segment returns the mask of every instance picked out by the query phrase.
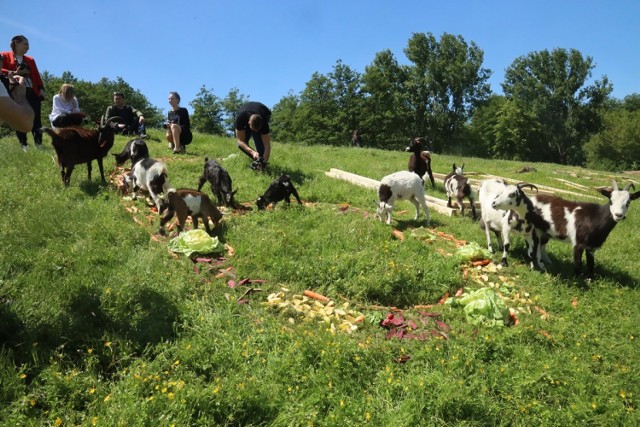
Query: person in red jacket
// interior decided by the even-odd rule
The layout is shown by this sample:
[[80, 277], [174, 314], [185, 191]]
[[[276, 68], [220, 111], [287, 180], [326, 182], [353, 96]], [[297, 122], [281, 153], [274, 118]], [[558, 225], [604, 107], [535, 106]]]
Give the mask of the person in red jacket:
[[[29, 41], [24, 35], [17, 35], [11, 39], [11, 51], [2, 52], [2, 73], [11, 77], [15, 75], [23, 77], [27, 87], [26, 92], [27, 100], [34, 112], [34, 118], [32, 132], [36, 147], [40, 148], [42, 143], [41, 122], [41, 104], [44, 99], [45, 93], [43, 83], [35, 61], [32, 57], [25, 55], [29, 49]], [[18, 139], [25, 152], [27, 148], [27, 134], [24, 132], [16, 131]]]

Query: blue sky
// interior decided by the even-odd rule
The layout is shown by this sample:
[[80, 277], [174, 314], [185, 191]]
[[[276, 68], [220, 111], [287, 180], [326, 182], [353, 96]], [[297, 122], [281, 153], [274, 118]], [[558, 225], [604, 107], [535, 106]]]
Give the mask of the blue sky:
[[[26, 10], [17, 3], [5, 4], [0, 19], [0, 50], [8, 50], [11, 36], [22, 33], [30, 39], [30, 52], [40, 68], [58, 76], [67, 70], [79, 79], [96, 82], [103, 77], [114, 79], [119, 76], [144, 94], [152, 104], [166, 112], [168, 91], [179, 91], [185, 108], [203, 85], [223, 99], [231, 88], [236, 88], [251, 99], [272, 106], [291, 91], [296, 94], [302, 91], [314, 72], [329, 74], [338, 59], [361, 74], [377, 53], [389, 48], [401, 64], [409, 64], [403, 51], [413, 33], [432, 33], [438, 38], [444, 33], [460, 35], [468, 42], [475, 42], [485, 53], [484, 67], [492, 70], [491, 89], [500, 94], [505, 69], [517, 58], [533, 51], [576, 48], [585, 56], [591, 56], [596, 64], [592, 78], [597, 79], [606, 74], [614, 86], [613, 96], [621, 99], [632, 93], [640, 93], [640, 26], [637, 22], [640, 12], [640, 0], [595, 1], [591, 0], [518, 1], [478, 0], [409, 0], [399, 1], [365, 0], [179, 1], [111, 0], [107, 2], [92, 0], [42, 1]], [[48, 88], [51, 97], [59, 88]]]

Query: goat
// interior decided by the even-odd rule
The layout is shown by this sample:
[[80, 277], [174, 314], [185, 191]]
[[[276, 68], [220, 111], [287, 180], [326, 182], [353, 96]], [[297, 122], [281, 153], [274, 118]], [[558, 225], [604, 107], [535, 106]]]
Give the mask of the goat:
[[271, 204], [275, 205], [279, 201], [285, 200], [287, 204], [290, 204], [290, 196], [293, 195], [301, 206], [302, 203], [296, 190], [292, 183], [289, 175], [282, 175], [272, 182], [267, 189], [264, 194], [257, 199], [256, 204], [259, 210], [262, 210]]
[[199, 179], [198, 191], [200, 191], [205, 183], [205, 182], [209, 181], [211, 185], [211, 190], [213, 194], [217, 199], [219, 204], [229, 207], [235, 207], [234, 195], [238, 190], [232, 191], [232, 180], [228, 172], [223, 168], [214, 160], [210, 160], [205, 156], [205, 161], [203, 174]]
[[117, 154], [113, 154], [116, 162], [116, 166], [120, 166], [130, 159], [133, 166], [139, 160], [143, 158], [148, 158], [150, 157], [148, 148], [145, 141], [146, 137], [137, 137], [137, 138], [129, 140], [121, 153]]
[[408, 170], [417, 174], [424, 181], [425, 174], [428, 174], [432, 187], [435, 188], [435, 182], [431, 168], [431, 154], [429, 151], [425, 151], [427, 147], [427, 140], [422, 137], [417, 137], [412, 140], [405, 150], [407, 152], [412, 152], [413, 154], [409, 157]]
[[166, 200], [162, 204], [159, 213], [164, 213], [160, 220], [159, 234], [166, 235], [165, 224], [173, 218], [174, 214], [177, 214], [178, 224], [178, 231], [182, 233], [187, 217], [191, 216], [195, 230], [198, 228], [198, 218], [202, 219], [205, 228], [208, 234], [212, 233], [209, 224], [209, 217], [212, 221], [215, 228], [221, 219], [222, 214], [205, 193], [190, 189], [177, 189], [169, 188], [166, 193]]
[[414, 204], [416, 211], [414, 220], [418, 220], [421, 206], [425, 213], [427, 225], [429, 224], [430, 216], [425, 197], [424, 182], [417, 174], [409, 171], [399, 171], [383, 177], [378, 188], [378, 196], [379, 200], [376, 204], [376, 216], [383, 222], [383, 216], [386, 217], [386, 224], [391, 224], [391, 211], [393, 210], [396, 200], [407, 200]]
[[630, 202], [640, 197], [640, 191], [631, 194], [628, 190], [634, 187], [632, 183], [628, 183], [623, 190], [619, 190], [617, 182], [613, 179], [613, 189], [598, 189], [600, 193], [609, 199], [608, 203], [601, 205], [593, 203], [569, 201], [555, 196], [545, 195], [527, 196], [521, 188], [527, 186], [535, 188], [533, 184], [523, 183], [507, 186], [504, 190], [492, 203], [493, 207], [499, 209], [513, 209], [528, 222], [534, 225], [533, 236], [533, 253], [535, 257], [534, 261], [541, 270], [545, 269], [541, 259], [540, 239], [546, 237], [566, 242], [572, 244], [573, 250], [574, 271], [576, 275], [580, 275], [582, 266], [582, 255], [586, 251], [587, 271], [587, 278], [592, 279], [595, 262], [594, 254], [597, 249], [601, 248], [610, 233], [620, 220], [625, 218]]
[[96, 159], [103, 184], [106, 183], [103, 166], [103, 159], [114, 145], [114, 130], [112, 126], [112, 122], [121, 120], [118, 116], [110, 119], [103, 125], [98, 125], [98, 129], [87, 129], [79, 127], [69, 127], [53, 129], [45, 127], [40, 130], [48, 134], [52, 139], [52, 143], [57, 155], [57, 162], [60, 168], [62, 180], [65, 186], [69, 185], [71, 175], [74, 169], [75, 165], [86, 162], [88, 171], [88, 179], [90, 182], [92, 169], [91, 162]]
[[473, 191], [469, 183], [468, 178], [463, 175], [464, 163], [459, 168], [453, 163], [452, 172], [445, 176], [444, 180], [444, 184], [448, 198], [447, 206], [452, 208], [452, 197], [456, 198], [458, 206], [460, 210], [460, 215], [464, 216], [464, 210], [463, 199], [466, 197], [469, 201], [471, 206], [473, 219], [475, 220], [477, 216], [476, 211]]
[[[490, 231], [495, 234], [499, 249], [503, 251], [501, 262], [502, 266], [508, 266], [507, 256], [510, 248], [510, 233], [515, 232], [523, 235], [526, 242], [530, 258], [533, 259], [533, 254], [529, 251], [533, 251], [533, 244], [532, 237], [533, 225], [525, 222], [520, 215], [513, 210], [504, 210], [496, 209], [492, 206], [493, 200], [503, 192], [507, 185], [503, 180], [493, 179], [487, 179], [482, 182], [479, 191], [479, 198], [481, 206], [481, 211], [480, 228], [486, 232], [487, 247], [490, 252], [494, 253], [491, 243]], [[541, 242], [541, 255], [544, 262], [550, 264], [545, 248], [547, 239]]]
[[142, 189], [148, 191], [154, 202], [159, 214], [161, 207], [161, 199], [159, 195], [161, 192], [166, 196], [168, 191], [171, 187], [169, 182], [167, 168], [164, 163], [150, 158], [144, 158], [135, 163], [132, 170], [131, 175], [127, 180], [128, 190], [132, 195], [132, 199], [136, 200], [138, 191]]

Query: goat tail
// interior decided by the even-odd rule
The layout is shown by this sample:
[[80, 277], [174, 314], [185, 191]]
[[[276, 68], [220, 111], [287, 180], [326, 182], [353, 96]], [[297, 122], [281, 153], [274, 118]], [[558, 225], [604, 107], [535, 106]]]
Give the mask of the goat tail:
[[57, 134], [54, 129], [52, 129], [47, 127], [43, 127], [41, 128], [40, 129], [40, 133], [46, 133], [50, 136], [52, 137], [57, 136]]

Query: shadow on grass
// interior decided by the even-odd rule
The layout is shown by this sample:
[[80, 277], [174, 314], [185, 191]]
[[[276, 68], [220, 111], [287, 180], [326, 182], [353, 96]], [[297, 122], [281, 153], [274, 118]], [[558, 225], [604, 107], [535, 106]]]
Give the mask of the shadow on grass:
[[[46, 361], [61, 351], [71, 360], [79, 360], [88, 347], [101, 348], [104, 340], [115, 341], [119, 340], [127, 345], [127, 351], [140, 354], [147, 348], [175, 336], [174, 325], [179, 319], [179, 308], [166, 296], [146, 286], [130, 292], [124, 301], [92, 288], [83, 286], [71, 292], [66, 302], [62, 302], [52, 315], [39, 319], [28, 325], [11, 307], [11, 303], [4, 301], [0, 306], [0, 324], [3, 325], [0, 335], [0, 347], [10, 348], [16, 365], [32, 364], [34, 360]], [[112, 367], [108, 364], [103, 364], [103, 373], [107, 374]]]

